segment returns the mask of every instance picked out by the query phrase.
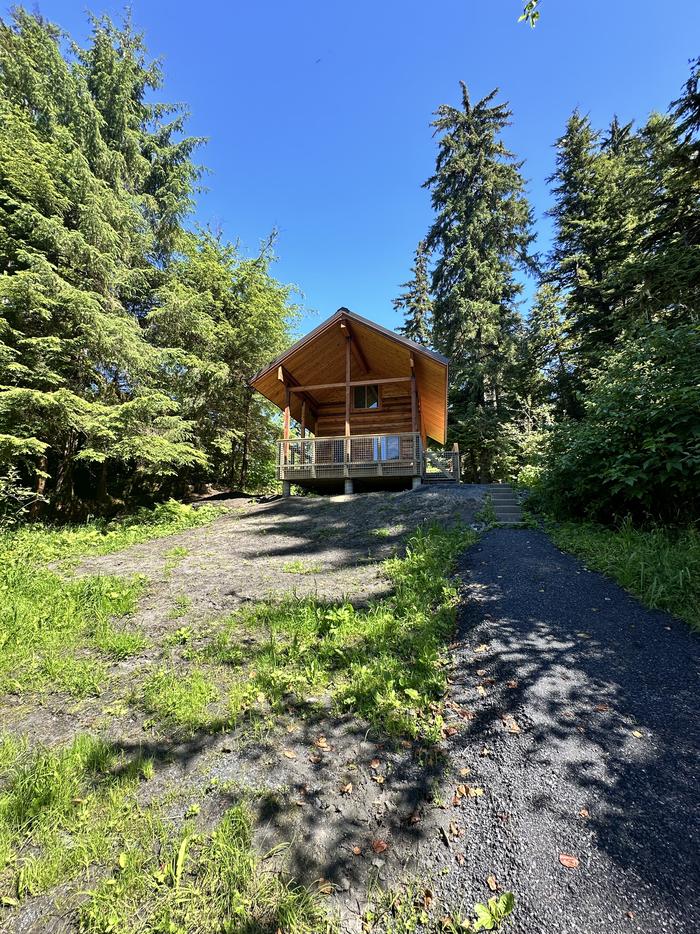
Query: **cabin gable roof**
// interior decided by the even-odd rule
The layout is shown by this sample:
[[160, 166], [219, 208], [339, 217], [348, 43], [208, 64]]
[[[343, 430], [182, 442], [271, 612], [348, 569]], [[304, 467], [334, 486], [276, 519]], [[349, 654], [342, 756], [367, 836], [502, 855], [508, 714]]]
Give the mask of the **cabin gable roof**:
[[[345, 380], [345, 348], [346, 340], [343, 323], [352, 336], [352, 380], [386, 379], [411, 376], [411, 356], [414, 362], [416, 381], [425, 433], [439, 443], [445, 443], [447, 412], [447, 387], [448, 359], [345, 308], [340, 309], [303, 337], [257, 373], [250, 381], [250, 385], [281, 409], [285, 405], [285, 379], [290, 385], [313, 386], [341, 382]], [[318, 392], [292, 393], [291, 412], [293, 418], [300, 421], [302, 401], [306, 401], [307, 424], [313, 429], [321, 396], [324, 404], [344, 397], [344, 393], [332, 388], [324, 389]]]

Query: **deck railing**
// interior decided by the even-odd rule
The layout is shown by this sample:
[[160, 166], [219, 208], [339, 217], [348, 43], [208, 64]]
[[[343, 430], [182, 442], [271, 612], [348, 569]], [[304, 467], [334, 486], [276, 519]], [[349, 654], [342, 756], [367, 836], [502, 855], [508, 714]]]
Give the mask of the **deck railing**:
[[277, 455], [277, 479], [288, 481], [343, 478], [347, 477], [416, 476], [422, 474], [422, 446], [420, 433], [399, 433], [279, 440]]

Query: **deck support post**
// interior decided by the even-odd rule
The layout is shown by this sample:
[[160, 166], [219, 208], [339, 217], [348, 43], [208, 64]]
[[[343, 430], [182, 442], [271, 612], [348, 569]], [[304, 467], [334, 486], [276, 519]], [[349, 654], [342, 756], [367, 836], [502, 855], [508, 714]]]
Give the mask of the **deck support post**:
[[352, 495], [354, 491], [354, 483], [352, 478], [345, 478], [344, 483], [344, 491], [345, 495]]
[[413, 354], [411, 352], [410, 357], [411, 379], [411, 432], [416, 433], [418, 429], [417, 424], [417, 403], [416, 386], [415, 363]]
[[291, 496], [291, 482], [287, 480], [282, 480], [282, 495], [286, 498]]
[[351, 335], [349, 329], [345, 328], [346, 345], [345, 388], [345, 427], [344, 460], [347, 474], [347, 466], [350, 461], [351, 446], [350, 441], [350, 409], [351, 389], [350, 385], [351, 379]]
[[421, 476], [412, 476], [412, 489], [414, 490], [419, 489], [422, 485], [422, 480]]

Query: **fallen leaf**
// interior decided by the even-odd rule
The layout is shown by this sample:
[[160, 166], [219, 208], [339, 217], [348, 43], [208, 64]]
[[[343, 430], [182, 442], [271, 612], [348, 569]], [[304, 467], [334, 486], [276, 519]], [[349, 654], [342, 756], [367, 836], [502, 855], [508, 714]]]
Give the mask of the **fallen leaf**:
[[314, 745], [319, 748], [326, 750], [330, 748], [325, 737], [326, 736], [320, 736], [314, 741]]
[[428, 889], [426, 889], [423, 894], [423, 907], [426, 909], [430, 909], [431, 903], [432, 905], [433, 897], [432, 892]]
[[443, 737], [449, 737], [453, 736], [459, 732], [458, 728], [454, 726], [446, 726], [448, 727], [443, 727], [442, 732]]
[[643, 733], [641, 731], [635, 730], [633, 732], [632, 730], [632, 735], [636, 737], [637, 738], [641, 738], [643, 737]]
[[496, 879], [493, 875], [489, 875], [487, 879], [487, 884], [490, 890], [494, 892], [497, 891], [498, 887]]
[[375, 775], [371, 777], [376, 783], [382, 785], [385, 781], [385, 780], [384, 776], [380, 775]]
[[332, 894], [334, 887], [332, 883], [324, 879], [319, 880], [318, 890], [321, 894], [328, 895]]
[[323, 758], [319, 755], [313, 753], [308, 756], [309, 761], [315, 764], [321, 763], [322, 759]]
[[449, 825], [449, 832], [452, 837], [458, 837], [462, 836], [463, 832], [459, 826], [453, 821]]
[[352, 782], [348, 782], [347, 784], [343, 785], [340, 789], [341, 794], [349, 795], [353, 792], [353, 787]]
[[465, 777], [467, 776], [471, 773], [471, 769], [469, 767], [465, 767], [460, 769], [460, 776]]
[[407, 820], [410, 825], [415, 825], [421, 821], [421, 817], [418, 811], [413, 811]]
[[456, 793], [458, 797], [463, 797], [467, 795], [467, 786], [464, 784], [459, 784], [456, 789]]
[[375, 770], [379, 769], [379, 768], [381, 764], [379, 759], [378, 758], [374, 758], [370, 763], [370, 767]]
[[486, 651], [487, 651], [489, 646], [486, 644], [482, 644], [477, 647], [474, 650], [475, 653], [482, 653]]
[[486, 690], [483, 685], [478, 685], [477, 690], [480, 696], [486, 696]]
[[590, 816], [588, 809], [584, 808], [583, 808], [578, 812], [578, 816], [582, 818], [589, 818]]
[[476, 673], [478, 677], [482, 677], [486, 675], [486, 669], [477, 669]]
[[482, 757], [487, 757], [491, 755], [492, 755], [492, 751], [489, 747], [485, 746], [484, 746], [478, 754]]
[[475, 787], [469, 786], [467, 790], [469, 797], [481, 797], [484, 793], [484, 789], [480, 787]]
[[506, 687], [509, 689], [517, 689], [518, 685], [518, 681], [514, 679], [513, 679], [506, 681]]
[[376, 854], [380, 854], [384, 852], [389, 848], [389, 844], [385, 841], [381, 839], [373, 840], [371, 845], [373, 850]]
[[600, 704], [595, 705], [595, 710], [600, 712], [604, 712], [609, 710], [610, 709], [608, 704], [604, 703], [600, 703]]
[[292, 750], [288, 749], [284, 749], [283, 754], [286, 758], [290, 759], [294, 759], [297, 757], [297, 753]]
[[560, 854], [559, 859], [560, 863], [565, 867], [569, 869], [575, 869], [579, 867], [579, 861], [577, 857], [572, 855], [566, 854]]
[[521, 733], [521, 729], [514, 718], [514, 717], [507, 715], [503, 715], [502, 720], [505, 726], [510, 733], [517, 734]]
[[355, 856], [359, 856], [362, 855], [362, 850], [360, 846], [356, 845], [352, 847], [352, 851]]
[[464, 865], [466, 861], [465, 857], [463, 853], [457, 853], [455, 856], [456, 862], [460, 865]]

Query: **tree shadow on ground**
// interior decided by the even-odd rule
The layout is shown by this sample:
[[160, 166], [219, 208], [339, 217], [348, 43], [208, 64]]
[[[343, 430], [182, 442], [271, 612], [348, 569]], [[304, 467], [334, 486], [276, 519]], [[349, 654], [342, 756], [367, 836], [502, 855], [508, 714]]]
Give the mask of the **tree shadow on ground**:
[[460, 569], [465, 585], [456, 651], [453, 694], [456, 702], [472, 710], [469, 731], [454, 738], [452, 751], [459, 756], [491, 744], [492, 754], [481, 759], [487, 779], [507, 797], [508, 784], [520, 783], [522, 809], [515, 832], [537, 857], [536, 832], [541, 816], [551, 847], [564, 840], [590, 853], [593, 868], [602, 855], [606, 873], [617, 876], [619, 887], [654, 903], [660, 914], [675, 918], [699, 916], [700, 865], [697, 858], [700, 829], [697, 807], [700, 734], [696, 695], [700, 640], [681, 623], [662, 613], [647, 610], [612, 582], [556, 549], [543, 533], [521, 530], [499, 530], [490, 533], [463, 558]]

